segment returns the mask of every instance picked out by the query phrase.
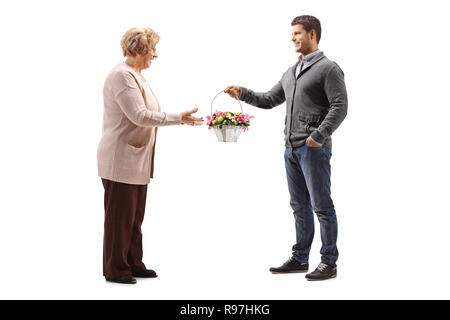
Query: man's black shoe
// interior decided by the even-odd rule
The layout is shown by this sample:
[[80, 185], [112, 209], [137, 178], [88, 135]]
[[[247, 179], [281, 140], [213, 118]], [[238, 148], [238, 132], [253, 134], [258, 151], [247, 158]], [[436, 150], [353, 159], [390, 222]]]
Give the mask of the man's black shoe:
[[324, 280], [332, 278], [335, 278], [337, 275], [337, 267], [334, 267], [322, 262], [321, 262], [317, 268], [311, 273], [308, 274], [304, 277], [308, 280]]
[[303, 273], [308, 271], [309, 265], [308, 263], [302, 263], [298, 261], [295, 258], [291, 257], [281, 266], [279, 267], [273, 267], [269, 270], [273, 273]]

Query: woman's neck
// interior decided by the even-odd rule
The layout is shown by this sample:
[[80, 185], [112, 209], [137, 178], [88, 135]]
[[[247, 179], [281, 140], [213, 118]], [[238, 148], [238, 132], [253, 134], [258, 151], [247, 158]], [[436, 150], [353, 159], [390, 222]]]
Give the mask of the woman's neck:
[[140, 74], [142, 69], [139, 62], [133, 57], [128, 57], [125, 62], [128, 66], [129, 66], [135, 71]]

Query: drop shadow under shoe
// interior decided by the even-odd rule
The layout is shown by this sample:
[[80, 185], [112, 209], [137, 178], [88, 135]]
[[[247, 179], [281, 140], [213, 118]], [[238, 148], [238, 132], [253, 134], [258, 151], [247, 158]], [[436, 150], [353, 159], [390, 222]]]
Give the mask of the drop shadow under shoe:
[[325, 263], [321, 262], [318, 266], [313, 272], [306, 275], [305, 277], [307, 280], [314, 281], [325, 280], [333, 278], [336, 278], [337, 274], [337, 267], [334, 267]]
[[301, 273], [308, 272], [309, 264], [307, 263], [302, 263], [298, 261], [295, 258], [291, 257], [281, 266], [279, 267], [274, 267], [270, 268], [270, 272], [277, 274], [286, 273]]
[[148, 269], [143, 271], [138, 272], [134, 272], [133, 271], [132, 276], [136, 277], [145, 278], [156, 278], [157, 276], [156, 272], [153, 270]]

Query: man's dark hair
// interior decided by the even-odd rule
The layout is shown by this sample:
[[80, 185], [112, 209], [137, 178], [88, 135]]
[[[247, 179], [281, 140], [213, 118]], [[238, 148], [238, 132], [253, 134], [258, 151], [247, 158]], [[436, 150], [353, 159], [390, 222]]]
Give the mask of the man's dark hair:
[[293, 26], [299, 24], [303, 25], [304, 29], [308, 32], [309, 32], [313, 29], [315, 30], [317, 37], [317, 43], [319, 43], [321, 36], [321, 25], [319, 20], [313, 16], [307, 15], [301, 15], [303, 16], [298, 16], [294, 18], [291, 24]]

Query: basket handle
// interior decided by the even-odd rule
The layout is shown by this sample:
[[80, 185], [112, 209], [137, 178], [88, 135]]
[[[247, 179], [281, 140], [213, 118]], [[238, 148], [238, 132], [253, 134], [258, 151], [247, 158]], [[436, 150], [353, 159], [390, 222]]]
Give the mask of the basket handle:
[[[211, 116], [213, 115], [213, 111], [212, 113], [213, 107], [213, 103], [215, 99], [216, 99], [218, 95], [224, 92], [222, 89], [218, 94], [216, 94], [211, 103]], [[243, 110], [242, 105], [239, 99], [236, 100], [240, 103], [239, 104], [241, 109], [242, 114], [243, 112]]]

